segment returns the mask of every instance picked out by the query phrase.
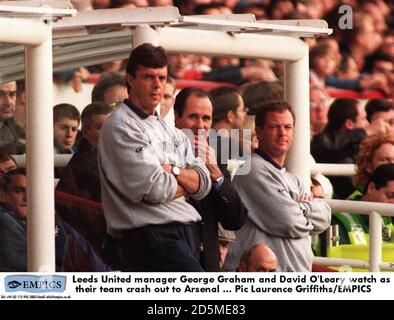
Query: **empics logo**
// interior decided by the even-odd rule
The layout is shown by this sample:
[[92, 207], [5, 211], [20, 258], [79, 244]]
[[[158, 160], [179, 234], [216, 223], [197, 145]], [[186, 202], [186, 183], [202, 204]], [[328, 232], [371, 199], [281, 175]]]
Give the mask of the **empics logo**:
[[66, 283], [66, 277], [62, 276], [36, 276], [18, 275], [13, 276], [9, 276], [5, 277], [4, 283], [6, 292], [13, 292], [20, 291], [36, 293], [51, 292], [64, 292]]

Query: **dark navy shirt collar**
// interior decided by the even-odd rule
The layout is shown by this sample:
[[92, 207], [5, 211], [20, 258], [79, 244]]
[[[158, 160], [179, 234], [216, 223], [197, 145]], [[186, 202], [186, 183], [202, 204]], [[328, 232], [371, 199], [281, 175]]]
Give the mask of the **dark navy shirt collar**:
[[254, 152], [260, 156], [265, 160], [269, 162], [275, 167], [280, 170], [284, 168], [277, 163], [267, 154], [263, 151], [259, 149], [256, 149]]
[[[124, 103], [143, 120], [149, 117], [150, 115], [134, 105], [133, 105], [131, 101], [125, 98]], [[156, 116], [158, 115], [156, 110], [154, 115]]]

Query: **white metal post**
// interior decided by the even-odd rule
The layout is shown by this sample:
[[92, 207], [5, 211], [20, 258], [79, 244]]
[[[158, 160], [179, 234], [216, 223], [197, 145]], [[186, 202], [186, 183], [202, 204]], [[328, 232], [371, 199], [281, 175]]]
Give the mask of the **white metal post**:
[[150, 43], [155, 46], [156, 46], [160, 45], [159, 40], [158, 34], [153, 28], [148, 25], [144, 24], [137, 26], [133, 33], [133, 39], [132, 48], [135, 48], [140, 45], [144, 43]]
[[54, 164], [53, 131], [52, 92], [49, 88], [53, 86], [52, 75], [52, 29], [47, 25], [47, 36], [41, 44], [26, 46], [25, 55], [26, 85], [27, 99], [29, 103], [27, 111], [27, 166], [28, 186], [27, 190], [28, 202], [28, 271], [39, 272], [55, 272], [55, 236], [54, 213]]
[[299, 40], [303, 45], [302, 53], [302, 58], [296, 61], [289, 61], [285, 62], [285, 79], [284, 83], [285, 91], [285, 99], [294, 109], [296, 120], [294, 132], [294, 140], [292, 148], [289, 150], [286, 161], [286, 165], [287, 169], [299, 177], [309, 192], [310, 180], [310, 126], [309, 103], [309, 52], [307, 44]]
[[382, 261], [382, 217], [375, 211], [370, 214], [369, 219], [369, 232], [370, 230], [369, 239], [369, 258], [370, 264], [369, 268], [370, 272], [380, 272], [380, 265]]

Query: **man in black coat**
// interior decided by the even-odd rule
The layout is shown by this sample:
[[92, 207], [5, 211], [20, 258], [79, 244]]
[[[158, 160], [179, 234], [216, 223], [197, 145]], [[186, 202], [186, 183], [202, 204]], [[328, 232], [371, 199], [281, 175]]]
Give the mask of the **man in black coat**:
[[196, 208], [202, 217], [202, 223], [199, 230], [195, 232], [197, 243], [200, 253], [200, 261], [203, 268], [207, 271], [219, 271], [219, 255], [218, 222], [220, 222], [225, 229], [232, 230], [238, 230], [242, 227], [246, 220], [247, 210], [239, 196], [231, 184], [231, 182], [221, 171], [216, 161], [216, 156], [213, 148], [208, 145], [207, 138], [207, 134], [212, 124], [213, 102], [208, 92], [195, 88], [185, 88], [179, 92], [176, 98], [174, 107], [176, 127], [183, 130], [191, 140], [195, 150], [195, 155], [203, 159], [210, 173], [212, 181], [212, 187], [210, 193], [203, 199], [198, 201], [194, 199], [190, 199], [190, 203]]

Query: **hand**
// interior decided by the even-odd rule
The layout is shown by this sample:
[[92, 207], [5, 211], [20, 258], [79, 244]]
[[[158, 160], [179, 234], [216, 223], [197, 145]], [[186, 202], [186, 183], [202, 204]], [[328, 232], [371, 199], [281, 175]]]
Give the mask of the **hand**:
[[303, 194], [299, 196], [298, 199], [299, 202], [306, 202], [314, 200], [313, 195]]
[[174, 167], [170, 164], [163, 164], [161, 165], [164, 171], [164, 172], [171, 173], [172, 173], [172, 167]]

